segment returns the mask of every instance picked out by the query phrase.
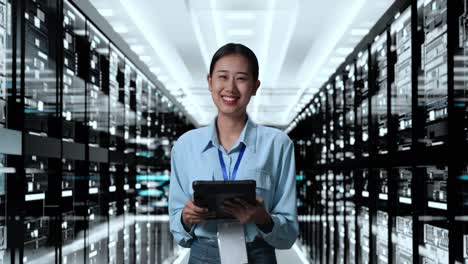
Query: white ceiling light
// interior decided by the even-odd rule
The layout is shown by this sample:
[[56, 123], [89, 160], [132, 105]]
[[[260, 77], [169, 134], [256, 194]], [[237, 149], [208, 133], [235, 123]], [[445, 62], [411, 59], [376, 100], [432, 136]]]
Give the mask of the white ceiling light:
[[126, 36], [125, 40], [129, 45], [141, 43], [141, 40], [137, 38], [133, 37], [129, 37], [131, 36], [127, 37]]
[[[336, 65], [331, 63], [333, 57], [347, 57], [361, 38], [350, 36], [351, 29], [363, 29], [372, 26], [374, 18], [381, 15], [374, 1], [366, 0], [364, 7], [353, 22], [344, 32], [338, 42], [331, 44], [336, 32], [348, 18], [354, 7], [360, 0], [349, 2], [344, 1], [338, 6], [324, 3], [319, 5], [309, 3], [315, 1], [305, 1], [295, 0], [286, 2], [273, 0], [260, 1], [242, 0], [233, 2], [212, 0], [205, 1], [195, 0], [173, 1], [150, 1], [142, 6], [139, 1], [121, 0], [114, 5], [108, 5], [110, 0], [88, 0], [100, 8], [111, 8], [115, 14], [109, 19], [110, 25], [121, 24], [128, 27], [129, 33], [123, 35], [123, 39], [134, 38], [129, 45], [141, 45], [145, 47], [136, 57], [147, 55], [153, 59], [148, 65], [154, 78], [164, 75], [169, 79], [164, 83], [157, 81], [162, 89], [170, 82], [176, 82], [176, 87], [184, 89], [186, 94], [185, 98], [172, 97], [183, 103], [182, 108], [190, 108], [189, 114], [194, 116], [205, 115], [210, 116], [216, 110], [204, 96], [209, 94], [206, 90], [206, 71], [213, 53], [218, 46], [215, 37], [214, 13], [220, 20], [221, 37], [228, 41], [244, 43], [254, 50], [259, 60], [262, 79], [262, 89], [249, 110], [252, 116], [258, 106], [259, 112], [256, 116], [258, 123], [286, 127], [295, 116], [282, 119], [289, 107], [304, 104], [308, 95], [324, 85], [331, 77], [319, 72], [325, 68], [332, 68], [336, 71]], [[254, 36], [242, 37], [231, 37], [228, 33], [229, 29], [252, 29]], [[309, 75], [315, 75], [302, 94], [298, 94], [303, 84], [301, 76], [307, 81]], [[315, 50], [310, 57], [310, 63], [306, 63], [303, 74], [300, 67], [309, 50]], [[314, 73], [315, 64], [329, 49], [332, 50]], [[325, 14], [331, 9], [340, 19], [327, 18]], [[273, 29], [269, 38], [267, 32], [271, 24]], [[279, 2], [270, 10], [270, 2]], [[215, 8], [210, 8], [210, 1], [215, 2]], [[271, 12], [273, 23], [268, 23]], [[298, 13], [293, 7], [297, 1]], [[173, 18], [182, 23], [174, 24]], [[394, 0], [382, 0], [387, 3]], [[264, 53], [265, 61], [261, 61]], [[288, 37], [290, 31], [292, 36]]]
[[[267, 14], [265, 17], [265, 30], [263, 31], [263, 35], [262, 52], [260, 53], [258, 58], [260, 65], [267, 65], [268, 52], [270, 45], [270, 41], [273, 24], [274, 8], [277, 0], [270, 0], [269, 2]], [[263, 97], [259, 96], [255, 98], [253, 106], [254, 110], [253, 111], [255, 116], [260, 116], [260, 106], [262, 103], [262, 98]], [[259, 79], [262, 79], [265, 74], [264, 73], [265, 70], [264, 67], [260, 67], [259, 72]], [[258, 94], [261, 95], [263, 90], [261, 88]], [[264, 86], [267, 83], [263, 83]], [[273, 76], [275, 75], [270, 75]]]
[[248, 12], [230, 12], [225, 15], [226, 20], [227, 19], [232, 20], [252, 20], [256, 18], [256, 16], [254, 13]]
[[144, 63], [149, 63], [151, 61], [151, 57], [146, 55], [141, 56], [139, 57], [141, 61], [146, 62]]
[[112, 9], [98, 9], [98, 11], [101, 15], [105, 17], [109, 17], [114, 16], [114, 13]]
[[151, 66], [150, 71], [157, 75], [159, 75], [161, 71], [161, 68], [157, 67], [152, 67]]
[[159, 80], [164, 83], [165, 81], [166, 83], [168, 79], [169, 79], [166, 75], [162, 75], [158, 77]]
[[125, 25], [114, 25], [114, 27], [113, 27], [116, 32], [120, 34], [124, 34], [129, 32], [128, 26], [127, 28]]
[[[332, 57], [330, 60], [330, 62], [336, 64], [334, 63], [338, 64], [344, 61], [345, 59], [345, 57], [339, 56], [335, 57]], [[335, 69], [331, 70], [334, 71], [334, 70]]]
[[[168, 75], [166, 81], [172, 77], [177, 84], [177, 87], [182, 88], [187, 96], [194, 100], [190, 95], [189, 88], [193, 81], [192, 77], [176, 48], [168, 39], [168, 37], [158, 25], [153, 23], [148, 23], [148, 20], [154, 12], [148, 10], [145, 5], [140, 5], [134, 1], [126, 0], [119, 0], [122, 8], [133, 23], [131, 25], [134, 30], [136, 26], [135, 34], [137, 32], [144, 35], [146, 41], [145, 44], [154, 51], [154, 53], [160, 61]], [[196, 110], [200, 110], [197, 104], [197, 108], [192, 112], [201, 112]], [[158, 76], [160, 81], [166, 78]], [[194, 120], [201, 120], [194, 116]]]
[[255, 32], [251, 29], [231, 29], [226, 33], [230, 36], [252, 36], [254, 33]]
[[145, 49], [144, 45], [140, 45], [136, 44], [137, 45], [131, 45], [130, 47], [135, 53], [140, 54], [144, 52], [144, 47]]
[[357, 29], [352, 29], [351, 31], [351, 35], [354, 36], [364, 36], [368, 34], [369, 30], [370, 29], [364, 28], [355, 28]]
[[219, 11], [217, 11], [216, 1], [214, 0], [210, 0], [210, 7], [212, 14], [213, 22], [214, 24], [213, 25], [215, 30], [215, 34], [217, 45], [217, 47], [221, 47], [226, 42], [223, 35], [222, 27], [222, 23], [221, 18], [219, 14]]
[[210, 68], [209, 67], [210, 61], [210, 55], [209, 55], [207, 47], [204, 40], [199, 21], [196, 14], [194, 10], [190, 5], [190, 1], [186, 1], [187, 8], [190, 12], [190, 17], [192, 26], [194, 30], [195, 36], [197, 40], [198, 45], [204, 61], [206, 69]]
[[[341, 19], [339, 24], [332, 31], [327, 34], [322, 42], [317, 42], [318, 47], [312, 46], [306, 60], [303, 64], [298, 74], [298, 81], [301, 85], [301, 87], [297, 93], [295, 98], [291, 103], [291, 107], [287, 110], [283, 120], [286, 122], [291, 122], [287, 119], [289, 113], [295, 104], [317, 76], [323, 66], [324, 66], [340, 40], [348, 30], [364, 5], [367, 0], [357, 0], [350, 9], [347, 15]], [[311, 54], [315, 54], [314, 49], [318, 48], [322, 51], [314, 58], [310, 58]]]
[[347, 55], [351, 53], [354, 49], [355, 48], [347, 47], [342, 47], [337, 49], [336, 50], [336, 54], [341, 55]]

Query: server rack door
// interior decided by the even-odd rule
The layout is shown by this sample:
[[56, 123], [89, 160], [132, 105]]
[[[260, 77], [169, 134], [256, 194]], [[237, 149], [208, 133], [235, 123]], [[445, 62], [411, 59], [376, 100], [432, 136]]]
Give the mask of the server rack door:
[[387, 33], [385, 32], [377, 36], [375, 41], [371, 46], [371, 59], [372, 75], [373, 77], [371, 81], [372, 83], [370, 94], [372, 107], [371, 118], [373, 124], [372, 139], [377, 145], [377, 154], [387, 154], [389, 149], [388, 143], [389, 123], [387, 114], [388, 100], [388, 94], [387, 90], [388, 80], [388, 58], [387, 54], [388, 50]]
[[[18, 168], [14, 161], [20, 159], [21, 149], [21, 133], [17, 130], [12, 130], [8, 128], [19, 129], [9, 119], [14, 109], [11, 104], [15, 102], [16, 89], [13, 85], [13, 78], [16, 78], [13, 73], [13, 62], [12, 57], [14, 52], [13, 39], [17, 37], [12, 33], [13, 13], [16, 17], [15, 4], [10, 1], [0, 1], [0, 135], [0, 214], [1, 218], [0, 225], [0, 263], [7, 263], [14, 255], [14, 249], [18, 246], [12, 240], [15, 227], [11, 223], [14, 221], [8, 221], [7, 217], [15, 215], [14, 211], [8, 211], [11, 207], [15, 207], [16, 196], [9, 193], [13, 186], [14, 181], [6, 179], [14, 179]], [[11, 196], [11, 200], [6, 199]]]
[[392, 98], [391, 110], [396, 122], [396, 138], [395, 138], [398, 151], [403, 151], [411, 149], [412, 139], [412, 92], [411, 93], [412, 78], [411, 74], [412, 70], [412, 53], [411, 46], [412, 42], [411, 25], [411, 9], [407, 8], [391, 25], [391, 32], [396, 51], [396, 59], [394, 67], [395, 79], [391, 94]]
[[397, 185], [397, 190], [398, 202], [396, 206], [396, 211], [394, 221], [392, 228], [392, 236], [395, 237], [394, 241], [396, 242], [393, 246], [393, 263], [411, 263], [413, 260], [413, 227], [412, 206], [413, 202], [411, 188], [413, 173], [410, 167], [400, 167], [395, 169], [398, 176]]
[[368, 84], [369, 66], [368, 61], [369, 55], [367, 50], [363, 50], [360, 54], [357, 63], [356, 79], [357, 79], [356, 85], [357, 107], [357, 128], [359, 139], [357, 146], [359, 146], [359, 152], [362, 157], [369, 157], [369, 141], [369, 90]]
[[423, 175], [418, 175], [418, 177], [423, 177], [425, 186], [423, 196], [425, 198], [424, 211], [425, 218], [420, 222], [418, 227], [420, 232], [419, 243], [420, 247], [419, 254], [419, 258], [421, 262], [433, 261], [437, 263], [449, 263], [449, 226], [447, 220], [447, 187], [448, 167], [443, 165], [429, 165], [420, 168], [418, 171]]
[[376, 224], [376, 244], [375, 251], [376, 259], [377, 263], [389, 263], [389, 247], [390, 243], [388, 235], [390, 226], [389, 223], [390, 214], [389, 201], [389, 183], [390, 179], [389, 174], [390, 172], [386, 169], [382, 168], [377, 171], [377, 178], [375, 182], [377, 186], [376, 190], [378, 194], [377, 199]]
[[352, 264], [356, 263], [357, 255], [356, 253], [357, 251], [356, 224], [357, 220], [356, 209], [355, 196], [356, 192], [355, 185], [355, 173], [353, 170], [345, 171], [344, 178], [345, 212], [345, 228], [346, 238], [345, 245], [346, 255], [346, 259], [345, 263]]
[[356, 144], [356, 102], [355, 81], [356, 83], [355, 74], [355, 64], [351, 64], [346, 67], [347, 71], [345, 78], [344, 88], [345, 98], [345, 114], [344, 145], [344, 153], [345, 159], [352, 160], [356, 158], [355, 152]]
[[60, 237], [57, 232], [58, 200], [60, 193], [58, 189], [56, 178], [60, 177], [60, 171], [55, 168], [60, 167], [60, 128], [59, 124], [60, 110], [58, 95], [59, 94], [57, 74], [58, 56], [56, 45], [62, 41], [57, 33], [59, 24], [54, 19], [58, 9], [57, 3], [52, 3], [45, 1], [25, 1], [19, 4], [24, 4], [22, 12], [24, 16], [24, 23], [22, 29], [25, 37], [23, 45], [24, 51], [24, 59], [22, 65], [24, 88], [24, 117], [22, 121], [24, 125], [24, 143], [23, 162], [25, 174], [24, 191], [24, 206], [25, 212], [23, 225], [24, 231], [23, 236], [24, 240], [22, 262], [28, 263], [37, 259], [54, 259]]
[[85, 150], [87, 141], [86, 116], [86, 100], [85, 79], [78, 75], [78, 67], [77, 63], [83, 63], [80, 59], [80, 55], [78, 50], [77, 41], [86, 31], [86, 25], [85, 18], [68, 1], [64, 1], [63, 6], [63, 53], [62, 57], [63, 63], [61, 83], [62, 91], [61, 101], [62, 115], [62, 160], [61, 203], [61, 224], [62, 236], [60, 252], [60, 262], [65, 263], [81, 263], [84, 258], [84, 250], [85, 245], [84, 241], [85, 223], [84, 219], [87, 208], [81, 203], [80, 193], [88, 189], [83, 184], [87, 169], [85, 162], [86, 157]]
[[369, 199], [370, 195], [369, 190], [369, 169], [363, 169], [358, 172], [359, 182], [359, 189], [361, 192], [360, 197], [358, 217], [358, 224], [359, 232], [358, 230], [359, 238], [359, 263], [370, 263], [370, 246], [370, 204]]
[[425, 115], [424, 136], [424, 144], [427, 146], [434, 146], [447, 144], [448, 126], [447, 118], [448, 114], [448, 96], [447, 73], [448, 69], [447, 62], [447, 0], [438, 0], [426, 1], [418, 0], [418, 15], [423, 35], [423, 41], [421, 53], [421, 63], [422, 69], [421, 76], [424, 81], [420, 84], [421, 86], [418, 104], [424, 111]]

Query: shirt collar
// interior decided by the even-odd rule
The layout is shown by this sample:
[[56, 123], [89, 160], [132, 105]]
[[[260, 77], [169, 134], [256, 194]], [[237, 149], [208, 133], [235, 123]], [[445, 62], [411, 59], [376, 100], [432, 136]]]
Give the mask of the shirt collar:
[[[243, 143], [247, 149], [251, 148], [254, 153], [256, 149], [257, 125], [257, 124], [252, 121], [247, 114], [247, 120], [245, 125], [236, 144], [233, 146], [236, 147], [239, 143]], [[204, 144], [201, 152], [205, 151], [211, 147], [215, 147], [219, 148], [220, 144], [218, 139], [216, 127], [216, 122], [217, 118], [216, 116], [209, 125], [207, 129], [208, 133], [207, 138], [208, 141]]]

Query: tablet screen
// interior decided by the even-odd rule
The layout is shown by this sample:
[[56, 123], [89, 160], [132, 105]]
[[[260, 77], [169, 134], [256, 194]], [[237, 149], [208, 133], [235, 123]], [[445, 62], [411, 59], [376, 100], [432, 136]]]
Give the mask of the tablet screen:
[[232, 215], [225, 213], [221, 207], [225, 200], [237, 198], [241, 199], [251, 204], [255, 204], [256, 196], [256, 182], [253, 180], [241, 180], [237, 181], [194, 181], [192, 185], [194, 192], [194, 202], [197, 207], [207, 208], [211, 212], [215, 212], [214, 219], [233, 219]]

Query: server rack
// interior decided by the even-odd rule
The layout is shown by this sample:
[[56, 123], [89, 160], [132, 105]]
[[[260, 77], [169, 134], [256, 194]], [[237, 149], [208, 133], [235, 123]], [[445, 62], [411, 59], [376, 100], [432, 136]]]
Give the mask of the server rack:
[[[341, 197], [337, 191], [344, 186], [344, 221], [348, 224], [345, 233], [346, 263], [463, 263], [467, 261], [466, 188], [466, 138], [467, 121], [466, 98], [466, 23], [467, 1], [420, 0], [416, 1], [396, 1], [346, 60], [295, 120], [297, 126], [291, 133], [292, 138], [313, 142], [308, 150], [323, 149], [320, 160], [308, 153], [305, 167], [299, 167], [304, 173], [305, 177], [317, 185], [321, 184], [320, 179], [325, 179], [322, 201], [312, 199], [313, 208], [307, 211], [319, 226], [327, 226], [333, 218], [339, 230], [323, 229], [326, 235], [321, 238], [317, 236], [302, 241], [308, 243], [317, 263], [341, 263], [341, 245], [335, 241], [342, 233], [338, 219], [342, 218], [343, 213], [336, 205], [340, 204]], [[339, 118], [341, 113], [337, 106], [341, 100], [340, 81], [344, 81], [344, 149], [335, 149], [341, 140]], [[311, 128], [312, 121], [323, 128], [320, 135]], [[344, 159], [337, 158], [342, 150]], [[323, 172], [332, 176], [323, 178]], [[327, 107], [323, 107], [324, 94]], [[334, 93], [330, 92], [330, 86], [334, 87]], [[330, 245], [336, 245], [333, 253]], [[310, 116], [302, 114], [309, 112]]]
[[[149, 78], [88, 18], [71, 1], [21, 0], [17, 1], [0, 1], [0, 214], [0, 263], [144, 263], [160, 262], [172, 254], [174, 245], [168, 233], [167, 219], [158, 215], [167, 213], [167, 198], [155, 191], [168, 183], [166, 178], [159, 186], [153, 182], [146, 187], [156, 194], [152, 201], [144, 204], [138, 202], [144, 194], [137, 191], [143, 185], [137, 182], [138, 173], [150, 176], [169, 169], [167, 151], [179, 135], [192, 127], [178, 110]], [[145, 235], [136, 235], [137, 226], [145, 226]], [[135, 244], [137, 240], [142, 241], [142, 251], [138, 253]], [[156, 247], [166, 245], [158, 256]], [[153, 203], [158, 199], [166, 199], [166, 203]], [[141, 206], [148, 208], [143, 213]], [[165, 151], [158, 147], [163, 144]]]

